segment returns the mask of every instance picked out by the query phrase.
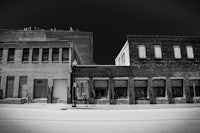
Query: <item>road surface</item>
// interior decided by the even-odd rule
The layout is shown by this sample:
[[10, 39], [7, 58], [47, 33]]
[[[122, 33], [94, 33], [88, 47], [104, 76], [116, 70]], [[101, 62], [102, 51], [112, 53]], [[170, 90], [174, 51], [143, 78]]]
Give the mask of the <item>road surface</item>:
[[53, 133], [57, 132], [64, 133], [175, 133], [173, 132], [180, 133], [200, 133], [200, 108], [187, 108], [165, 109], [148, 109], [126, 110], [100, 110], [78, 109], [60, 110], [56, 109], [30, 108], [18, 108], [0, 107], [0, 132], [3, 133]]

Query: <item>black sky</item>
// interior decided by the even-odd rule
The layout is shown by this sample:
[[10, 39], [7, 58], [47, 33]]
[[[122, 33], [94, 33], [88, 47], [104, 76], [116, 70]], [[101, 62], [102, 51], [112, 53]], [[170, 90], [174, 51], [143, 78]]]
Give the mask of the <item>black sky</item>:
[[200, 5], [197, 1], [187, 0], [11, 0], [0, 1], [0, 29], [22, 29], [25, 27], [32, 27], [36, 26], [41, 28], [48, 29], [55, 27], [58, 29], [68, 30], [70, 26], [80, 29], [82, 31], [92, 31], [94, 35], [94, 62], [98, 64], [114, 64], [114, 60], [120, 50], [125, 43], [127, 34], [146, 34], [179, 35], [200, 35]]

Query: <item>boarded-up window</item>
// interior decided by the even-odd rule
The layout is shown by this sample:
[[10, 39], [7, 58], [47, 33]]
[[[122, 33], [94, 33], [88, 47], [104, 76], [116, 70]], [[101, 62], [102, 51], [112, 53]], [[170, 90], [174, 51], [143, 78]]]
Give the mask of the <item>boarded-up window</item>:
[[43, 48], [42, 53], [42, 61], [45, 61], [43, 62], [48, 61], [49, 61], [49, 48]]
[[52, 53], [52, 61], [59, 61], [59, 48], [53, 48]]
[[166, 86], [165, 88], [166, 84], [166, 83], [164, 79], [157, 79], [153, 80], [153, 85], [154, 93], [156, 97], [165, 97], [165, 90]]
[[47, 88], [48, 80], [46, 79], [34, 79], [34, 98], [47, 98]]
[[31, 49], [27, 48], [23, 48], [22, 61], [29, 61], [29, 50]]
[[6, 91], [6, 98], [12, 98], [13, 97], [14, 83], [14, 76], [8, 76], [7, 78]]
[[186, 46], [187, 51], [187, 55], [188, 59], [194, 59], [193, 47], [191, 46]]
[[128, 81], [126, 80], [114, 80], [114, 95], [115, 99], [123, 98], [127, 98], [128, 83]]
[[33, 48], [32, 55], [32, 61], [37, 62], [39, 61], [39, 48]]
[[145, 59], [146, 57], [146, 50], [145, 45], [138, 45], [139, 58], [141, 59]]
[[172, 96], [173, 98], [178, 97], [183, 97], [183, 80], [181, 79], [172, 79], [171, 82]]
[[137, 100], [142, 99], [147, 99], [147, 80], [135, 80], [134, 83], [135, 92], [135, 96]]
[[21, 98], [22, 98], [23, 94], [22, 96], [23, 92], [24, 91], [25, 91], [23, 87], [25, 86], [23, 85], [27, 85], [27, 76], [20, 76], [19, 79], [19, 92], [18, 97]]
[[189, 80], [189, 82], [190, 94], [193, 98], [195, 94], [195, 96], [200, 96], [200, 80], [196, 79], [197, 80], [193, 79], [195, 80]]
[[12, 61], [10, 62], [14, 61], [15, 52], [15, 48], [9, 48], [8, 51], [8, 57], [7, 61]]
[[181, 59], [181, 51], [180, 46], [174, 46], [174, 55], [175, 59]]
[[0, 63], [2, 61], [3, 55], [3, 48], [0, 48]]
[[104, 97], [108, 97], [108, 80], [95, 80], [94, 83], [95, 97], [97, 99], [103, 98]]
[[154, 45], [155, 58], [158, 59], [162, 59], [162, 55], [161, 46], [159, 45]]
[[69, 48], [63, 48], [62, 51], [62, 60], [63, 62], [68, 61], [69, 61]]

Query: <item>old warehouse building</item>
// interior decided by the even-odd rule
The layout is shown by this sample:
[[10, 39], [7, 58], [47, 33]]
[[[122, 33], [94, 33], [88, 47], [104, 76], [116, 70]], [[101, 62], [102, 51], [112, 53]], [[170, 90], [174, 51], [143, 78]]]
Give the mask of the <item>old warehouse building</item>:
[[[47, 102], [48, 93], [52, 91], [52, 102], [60, 102], [71, 103], [74, 98], [77, 103], [104, 104], [124, 104], [157, 103], [187, 103], [200, 102], [200, 36], [165, 36], [143, 35], [127, 35], [127, 41], [115, 59], [115, 65], [94, 65], [93, 60], [93, 35], [91, 32], [73, 31], [72, 29], [68, 31], [60, 30], [38, 30], [25, 29], [23, 30], [0, 30], [0, 85], [1, 101], [10, 101], [12, 103], [21, 103], [21, 99], [26, 96], [28, 91], [33, 102]], [[73, 66], [73, 60], [77, 60], [77, 65]]]
[[1, 99], [4, 99], [3, 102], [9, 103], [9, 99], [11, 103], [21, 103], [21, 98], [26, 96], [27, 90], [34, 102], [47, 102], [48, 91], [52, 90], [52, 102], [64, 102], [71, 103], [71, 63], [75, 58], [79, 64], [93, 64], [93, 35], [91, 32], [73, 31], [72, 29], [68, 31], [60, 30], [42, 30], [38, 29], [32, 30], [27, 28], [23, 30], [0, 30], [0, 79]]
[[108, 103], [112, 104], [119, 103], [127, 103], [131, 104], [142, 103], [185, 103], [200, 102], [200, 36], [164, 36], [142, 35], [127, 35], [127, 41], [116, 58], [115, 61], [115, 65], [110, 66], [92, 65], [94, 66], [83, 65], [77, 66], [75, 74], [76, 74], [77, 90], [77, 100], [81, 101], [83, 95], [81, 93], [88, 95], [89, 102], [94, 103]]

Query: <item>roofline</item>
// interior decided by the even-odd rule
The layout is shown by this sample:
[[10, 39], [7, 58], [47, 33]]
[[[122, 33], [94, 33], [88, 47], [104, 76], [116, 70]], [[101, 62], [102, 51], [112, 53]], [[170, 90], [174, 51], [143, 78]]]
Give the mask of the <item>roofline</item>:
[[133, 35], [129, 34], [128, 33], [127, 38], [132, 37], [154, 37], [152, 38], [156, 37], [154, 38], [159, 37], [161, 37], [166, 38], [164, 37], [173, 38], [200, 38], [200, 35], [189, 36], [183, 35]]
[[0, 43], [43, 43], [56, 42], [63, 42], [74, 43], [72, 41], [66, 40], [54, 40], [40, 41], [22, 41], [18, 40], [20, 41], [0, 41]]
[[121, 66], [115, 65], [76, 65], [76, 67], [129, 67], [131, 66], [123, 65], [119, 65]]

